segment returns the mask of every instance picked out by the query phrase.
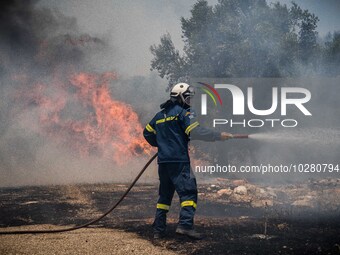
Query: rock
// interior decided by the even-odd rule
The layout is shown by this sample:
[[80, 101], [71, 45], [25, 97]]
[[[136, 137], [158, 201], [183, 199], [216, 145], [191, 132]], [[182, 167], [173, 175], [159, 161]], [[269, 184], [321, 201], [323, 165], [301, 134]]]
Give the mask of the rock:
[[251, 202], [251, 206], [254, 208], [259, 208], [267, 206], [273, 206], [273, 200], [267, 199], [264, 199], [260, 200], [252, 200]]
[[266, 191], [266, 194], [270, 197], [277, 198], [277, 194], [276, 194], [275, 190], [269, 187], [268, 187]]
[[277, 227], [278, 229], [282, 231], [283, 230], [288, 230], [289, 229], [289, 225], [286, 223], [280, 223], [282, 224], [278, 224]]
[[259, 190], [259, 193], [264, 194], [267, 192], [262, 188], [259, 188], [258, 192]]
[[306, 196], [305, 198], [298, 200], [295, 201], [291, 204], [295, 206], [308, 207], [313, 207], [313, 202], [311, 198], [312, 197]]
[[237, 187], [238, 186], [244, 185], [248, 182], [247, 181], [240, 179], [238, 180], [234, 180], [233, 179], [232, 184]]
[[241, 186], [245, 186], [247, 190], [247, 193], [255, 193], [259, 192], [259, 187], [255, 185], [247, 183], [247, 184]]
[[[215, 191], [219, 189], [219, 186], [217, 185], [211, 184], [213, 185], [209, 185], [211, 186], [207, 189], [209, 190]], [[210, 188], [211, 189], [209, 189], [209, 188]]]
[[247, 189], [246, 187], [241, 185], [242, 186], [239, 186], [234, 189], [234, 193], [240, 195], [246, 195], [247, 193]]
[[274, 203], [273, 200], [267, 199], [266, 200], [262, 200], [262, 202], [263, 202], [265, 206], [273, 206]]
[[255, 192], [254, 192], [257, 197], [261, 199], [272, 199], [277, 197], [277, 196], [273, 190], [269, 189], [257, 188]]
[[233, 192], [230, 188], [226, 189], [222, 189], [218, 191], [217, 192], [218, 197], [226, 197], [230, 196]]
[[260, 208], [264, 206], [261, 200], [254, 200], [251, 202], [251, 206], [254, 208]]
[[229, 179], [223, 178], [217, 178], [216, 180], [220, 182], [230, 183], [229, 182], [231, 181]]
[[239, 203], [250, 203], [251, 201], [251, 197], [247, 195], [241, 195], [234, 193], [230, 196], [229, 197], [229, 201], [232, 203], [238, 204]]

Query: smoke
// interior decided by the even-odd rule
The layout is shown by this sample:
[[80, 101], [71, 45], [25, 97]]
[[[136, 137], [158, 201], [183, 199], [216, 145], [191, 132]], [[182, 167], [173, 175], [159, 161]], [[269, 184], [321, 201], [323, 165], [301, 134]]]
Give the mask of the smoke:
[[[233, 29], [232, 23], [238, 19], [242, 20], [243, 16], [237, 13], [233, 19], [218, 23], [224, 27], [231, 28], [230, 34], [236, 34], [240, 31], [237, 43], [225, 34], [216, 32], [216, 24], [212, 23], [214, 27], [205, 26], [198, 32], [203, 35], [213, 33], [214, 41], [209, 41], [206, 46], [207, 39], [203, 36], [202, 45], [202, 52], [196, 56], [195, 63], [198, 67], [192, 71], [196, 77], [203, 73], [207, 77], [213, 76], [214, 71], [219, 74], [212, 78], [196, 78], [195, 81], [206, 82], [210, 84], [233, 84], [241, 88], [245, 97], [245, 105], [247, 109], [247, 88], [252, 86], [254, 93], [254, 105], [256, 109], [269, 109], [272, 102], [272, 87], [300, 87], [304, 87], [311, 92], [312, 98], [306, 105], [312, 116], [306, 116], [294, 106], [288, 107], [288, 115], [280, 115], [280, 103], [276, 112], [269, 116], [257, 116], [248, 111], [242, 116], [231, 115], [233, 99], [230, 93], [222, 89], [218, 91], [222, 97], [223, 106], [214, 106], [211, 100], [208, 104], [210, 119], [204, 123], [212, 128], [212, 118], [222, 118], [230, 120], [228, 124], [218, 126], [216, 130], [234, 133], [244, 133], [255, 134], [256, 140], [250, 139], [246, 141], [237, 140], [209, 145], [194, 142], [205, 152], [210, 152], [210, 162], [213, 166], [215, 162], [224, 165], [254, 165], [269, 164], [273, 165], [308, 164], [339, 164], [338, 152], [340, 147], [338, 110], [340, 105], [338, 99], [339, 79], [326, 77], [324, 70], [327, 70], [327, 63], [324, 62], [322, 54], [316, 55], [314, 59], [307, 54], [311, 51], [301, 51], [299, 56], [304, 61], [297, 61], [292, 58], [294, 48], [277, 42], [281, 39], [276, 35], [268, 36], [267, 32], [268, 26], [263, 26], [264, 30], [260, 29], [262, 21], [266, 20], [271, 24], [275, 24], [276, 16], [264, 16], [257, 20], [257, 15], [263, 14], [259, 10], [249, 15], [247, 7], [259, 2], [251, 1], [241, 6], [238, 1], [220, 1], [226, 5], [233, 3], [237, 6], [244, 7], [243, 13], [247, 14], [244, 24], [245, 32], [240, 29]], [[273, 174], [264, 176], [257, 173], [246, 173], [220, 174], [226, 177], [244, 178], [257, 181], [290, 182], [312, 178], [318, 178], [335, 177], [337, 171], [320, 173], [312, 172], [307, 172], [299, 174]], [[293, 128], [287, 128], [277, 125], [273, 128], [268, 125], [258, 128], [237, 124], [231, 127], [230, 118], [239, 123], [246, 119], [296, 119], [299, 127]], [[211, 46], [215, 40], [223, 43], [225, 57], [217, 57], [214, 63], [209, 58], [218, 54], [218, 47]], [[235, 69], [230, 72], [230, 77], [291, 77], [287, 79], [246, 78], [242, 79], [222, 78], [217, 77], [227, 77], [226, 71], [230, 66]], [[193, 52], [201, 50], [198, 42], [193, 48]], [[274, 27], [272, 31], [279, 32], [280, 26]], [[323, 49], [323, 45], [319, 44], [319, 54]], [[233, 6], [228, 6], [226, 12], [230, 10]], [[247, 44], [241, 45], [244, 41], [252, 43]], [[218, 63], [226, 63], [219, 67]], [[224, 10], [218, 13], [225, 14]], [[297, 39], [301, 36], [298, 32]], [[204, 54], [208, 52], [212, 55]]]
[[[142, 125], [138, 116], [150, 107], [150, 101], [154, 99], [147, 95], [152, 91], [158, 96], [156, 87], [162, 82], [155, 76], [145, 77], [121, 78], [115, 70], [96, 66], [104, 54], [112, 54], [112, 49], [105, 37], [95, 36], [80, 31], [75, 18], [67, 17], [57, 11], [39, 5], [39, 1], [7, 1], [2, 3], [0, 14], [0, 88], [1, 92], [0, 113], [1, 118], [0, 131], [0, 186], [8, 186], [110, 181], [121, 182], [129, 181], [141, 166], [140, 162], [145, 162], [152, 152], [142, 137]], [[151, 170], [144, 180], [152, 179], [153, 172]], [[119, 57], [113, 56], [114, 61], [119, 64]]]
[[[154, 73], [148, 75], [151, 54], [148, 50], [150, 45], [158, 42], [160, 35], [169, 32], [178, 49], [183, 47], [180, 29], [180, 16], [188, 16], [195, 0], [177, 3], [146, 1], [141, 2], [125, 1], [118, 3], [103, 1], [99, 4], [89, 1], [74, 2], [18, 1], [6, 1], [1, 3], [0, 18], [0, 159], [0, 173], [3, 177], [0, 181], [1, 186], [72, 182], [126, 181], [133, 176], [136, 170], [148, 155], [142, 154], [134, 162], [134, 157], [130, 158], [131, 165], [119, 165], [102, 155], [112, 153], [111, 145], [105, 144], [85, 143], [84, 136], [76, 136], [66, 128], [67, 120], [83, 125], [89, 116], [94, 116], [95, 110], [89, 102], [78, 98], [79, 90], [69, 81], [74, 75], [83, 72], [100, 78], [104, 72], [114, 73], [115, 78], [105, 83], [109, 90], [111, 99], [131, 108], [139, 117], [139, 124], [142, 128], [153, 116], [167, 96], [164, 92], [167, 84]], [[317, 128], [334, 127], [338, 125], [337, 111], [338, 103], [336, 89], [333, 85], [327, 88], [315, 82], [310, 86], [312, 95], [311, 106], [313, 125]], [[252, 145], [247, 141], [248, 147], [257, 150], [257, 159], [274, 158], [272, 154], [277, 148], [277, 162], [287, 159], [285, 155], [303, 155], [295, 153], [295, 148], [259, 142]], [[257, 87], [255, 96], [260, 100], [254, 104], [261, 108], [261, 98], [271, 99], [270, 91], [263, 87]], [[239, 155], [238, 151], [243, 150], [245, 145], [232, 140], [228, 145], [237, 149], [229, 154]], [[335, 160], [334, 151], [323, 147], [324, 154]], [[79, 143], [88, 145], [84, 152], [74, 149]], [[50, 122], [47, 126], [42, 124], [40, 119], [45, 116]], [[308, 68], [301, 66], [301, 73], [313, 73]], [[220, 145], [215, 147], [225, 151], [227, 145]], [[90, 127], [94, 128], [96, 123], [90, 121]], [[263, 48], [272, 47], [269, 41]], [[100, 89], [102, 83], [98, 82], [96, 89]], [[224, 131], [239, 132], [239, 130], [222, 130]], [[69, 141], [77, 141], [71, 146]], [[62, 124], [54, 125], [61, 120]], [[46, 99], [51, 103], [47, 106]], [[124, 10], [129, 10], [128, 16]], [[208, 3], [215, 4], [216, 0]], [[281, 51], [285, 49], [274, 49]]]
[[134, 75], [145, 75], [149, 73], [150, 63], [152, 56], [149, 50], [150, 45], [156, 43], [159, 39], [160, 35], [168, 31], [174, 35], [174, 39], [179, 46], [183, 45], [181, 37], [180, 17], [188, 14], [191, 6], [195, 3], [196, 0], [171, 2], [163, 0], [161, 1], [154, 1], [150, 0], [144, 1], [117, 1], [101, 0], [97, 2], [87, 0], [83, 1], [60, 1], [56, 2], [46, 1], [40, 1], [38, 5], [61, 11], [71, 17], [76, 17], [80, 30], [90, 34], [104, 36], [109, 44], [110, 51], [108, 51], [99, 58], [96, 57], [92, 59], [95, 63], [95, 67], [105, 71], [109, 67], [113, 68], [120, 74], [129, 76]]
[[[212, 144], [193, 141], [192, 144], [197, 145], [200, 151], [211, 154], [205, 159], [209, 160], [209, 165], [217, 163], [221, 165], [234, 165], [239, 169], [243, 165], [256, 166], [265, 165], [278, 166], [282, 165], [287, 166], [294, 165], [308, 168], [312, 165], [323, 165], [332, 164], [336, 169], [339, 164], [338, 152], [340, 147], [340, 134], [338, 112], [340, 106], [337, 94], [339, 78], [313, 77], [302, 77], [298, 79], [225, 79], [213, 80], [218, 84], [233, 84], [239, 87], [243, 91], [245, 99], [245, 115], [232, 115], [233, 99], [230, 93], [225, 90], [218, 90], [224, 104], [220, 106], [214, 106], [212, 100], [208, 101], [208, 116], [202, 116], [199, 122], [208, 126], [212, 126], [212, 119], [226, 119], [229, 123], [216, 125], [216, 130], [234, 133], [243, 133], [250, 134], [250, 139], [240, 140], [236, 139]], [[272, 104], [272, 87], [303, 87], [309, 90], [311, 94], [311, 100], [303, 105], [311, 112], [312, 116], [306, 116], [294, 105], [287, 105], [287, 115], [281, 115], [280, 93], [278, 106], [274, 114], [267, 116], [260, 116], [252, 114], [248, 109], [247, 104], [248, 95], [247, 88], [252, 86], [254, 93], [253, 99], [255, 108], [264, 110], [270, 108]], [[242, 172], [215, 174], [221, 177], [243, 178], [254, 181], [278, 183], [302, 181], [312, 178], [322, 178], [335, 177], [339, 174], [337, 170], [314, 170], [306, 169], [306, 171], [299, 171], [288, 173], [268, 173], [264, 176], [260, 173]], [[297, 127], [285, 127], [281, 125], [281, 120], [293, 119], [297, 122]], [[266, 119], [276, 120], [274, 124]], [[199, 109], [200, 101], [198, 100], [197, 108]], [[290, 94], [289, 98], [297, 98]], [[248, 120], [254, 120], [248, 125]], [[204, 80], [209, 83], [209, 79]], [[263, 126], [260, 125], [263, 120]], [[299, 98], [304, 96], [298, 95]]]

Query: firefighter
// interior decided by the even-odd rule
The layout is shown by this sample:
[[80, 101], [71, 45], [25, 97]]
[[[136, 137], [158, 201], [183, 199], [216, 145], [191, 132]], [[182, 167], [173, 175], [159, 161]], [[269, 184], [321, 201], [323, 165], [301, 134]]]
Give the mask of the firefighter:
[[197, 205], [197, 187], [196, 180], [190, 166], [190, 160], [188, 150], [188, 143], [190, 139], [198, 139], [208, 141], [225, 140], [233, 136], [225, 132], [219, 133], [200, 126], [192, 109], [190, 109], [190, 101], [194, 94], [194, 88], [185, 83], [177, 83], [171, 90], [170, 99], [160, 106], [161, 110], [155, 116], [146, 126], [143, 133], [145, 138], [149, 144], [158, 148], [158, 171], [160, 183], [159, 188], [159, 199], [158, 199], [155, 219], [153, 225], [155, 239], [161, 238], [165, 236], [166, 226], [166, 215], [169, 210], [174, 193], [176, 191], [180, 200], [181, 209], [176, 233], [188, 236], [194, 239], [202, 239], [203, 235], [194, 229], [194, 216]]

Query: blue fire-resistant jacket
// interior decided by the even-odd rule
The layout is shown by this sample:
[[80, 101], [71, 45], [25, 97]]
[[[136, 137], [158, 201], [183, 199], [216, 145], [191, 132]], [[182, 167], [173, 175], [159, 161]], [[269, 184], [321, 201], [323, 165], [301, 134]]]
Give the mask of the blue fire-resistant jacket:
[[190, 138], [208, 141], [213, 141], [222, 139], [220, 133], [208, 129], [200, 126], [200, 125], [196, 119], [195, 114], [188, 108], [183, 108], [180, 104], [169, 101], [162, 105], [161, 106], [162, 110], [156, 114], [154, 118], [145, 127], [143, 134], [148, 143], [153, 146], [158, 147], [158, 163], [183, 162], [190, 162], [188, 150], [188, 143]]

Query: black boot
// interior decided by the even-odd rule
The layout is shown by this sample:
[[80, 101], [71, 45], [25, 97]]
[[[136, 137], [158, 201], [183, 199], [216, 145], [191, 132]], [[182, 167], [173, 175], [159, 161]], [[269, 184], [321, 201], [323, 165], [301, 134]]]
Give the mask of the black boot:
[[204, 238], [204, 235], [201, 233], [200, 233], [193, 229], [187, 229], [181, 226], [178, 226], [176, 230], [177, 235], [178, 234], [185, 235], [191, 238], [196, 240], [200, 240]]
[[154, 232], [154, 234], [153, 238], [156, 239], [161, 239], [165, 237], [166, 235], [165, 231], [161, 232]]

